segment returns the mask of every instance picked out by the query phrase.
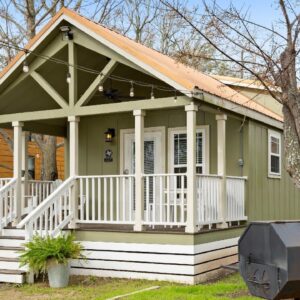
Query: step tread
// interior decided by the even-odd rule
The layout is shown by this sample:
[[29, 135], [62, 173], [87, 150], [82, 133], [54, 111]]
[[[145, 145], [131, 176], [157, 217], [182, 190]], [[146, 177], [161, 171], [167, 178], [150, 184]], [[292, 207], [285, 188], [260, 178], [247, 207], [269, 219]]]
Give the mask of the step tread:
[[2, 239], [17, 240], [25, 240], [25, 237], [23, 236], [8, 236], [2, 235], [1, 237], [0, 235], [0, 240]]
[[26, 271], [22, 270], [12, 270], [4, 269], [0, 269], [0, 274], [4, 274], [17, 275], [22, 275], [26, 274]]
[[7, 246], [0, 246], [0, 250], [9, 250], [18, 251], [26, 249], [23, 247]]
[[20, 261], [19, 258], [5, 257], [0, 257], [0, 261], [11, 262], [19, 262]]

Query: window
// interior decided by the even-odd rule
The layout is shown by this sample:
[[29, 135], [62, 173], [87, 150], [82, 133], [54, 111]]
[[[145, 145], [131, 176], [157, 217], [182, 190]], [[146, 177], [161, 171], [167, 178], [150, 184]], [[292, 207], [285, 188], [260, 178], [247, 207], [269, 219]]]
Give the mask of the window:
[[281, 134], [278, 132], [274, 132], [276, 131], [269, 130], [268, 135], [268, 172], [270, 177], [280, 177], [281, 173]]
[[[169, 134], [169, 173], [186, 173], [187, 169], [187, 134], [185, 128], [171, 128]], [[196, 133], [196, 171], [199, 175], [209, 171], [208, 170], [208, 126], [203, 126], [203, 128], [197, 128]], [[180, 182], [177, 183], [178, 188], [180, 188]], [[186, 187], [186, 181], [185, 184]]]
[[35, 179], [35, 157], [33, 156], [29, 156], [28, 159], [28, 170], [29, 178], [31, 179]]

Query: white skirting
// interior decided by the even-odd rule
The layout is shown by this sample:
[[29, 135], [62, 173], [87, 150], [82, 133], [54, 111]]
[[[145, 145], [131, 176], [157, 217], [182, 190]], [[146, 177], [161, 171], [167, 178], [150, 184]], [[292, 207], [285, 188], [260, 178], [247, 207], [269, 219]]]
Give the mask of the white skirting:
[[89, 275], [105, 277], [114, 277], [157, 280], [164, 280], [190, 284], [199, 283], [213, 278], [225, 271], [221, 269], [222, 266], [232, 264], [238, 262], [237, 249], [237, 244], [238, 238], [230, 239], [197, 245], [170, 245], [148, 244], [124, 243], [88, 242], [82, 242], [85, 249], [86, 260], [76, 260], [72, 261], [72, 266], [71, 273], [75, 275]]

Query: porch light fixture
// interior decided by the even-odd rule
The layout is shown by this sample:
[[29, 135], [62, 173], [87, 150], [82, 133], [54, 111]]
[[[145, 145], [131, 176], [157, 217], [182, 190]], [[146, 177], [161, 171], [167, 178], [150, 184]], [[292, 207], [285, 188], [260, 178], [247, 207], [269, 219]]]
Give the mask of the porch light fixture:
[[73, 40], [73, 33], [70, 27], [68, 26], [62, 26], [61, 25], [60, 30], [62, 34], [63, 40]]
[[131, 86], [129, 95], [131, 96], [129, 97], [134, 97], [134, 92], [133, 81], [131, 81]]
[[71, 74], [68, 72], [67, 74], [66, 81], [69, 85], [71, 82]]
[[108, 128], [106, 132], [105, 133], [105, 142], [112, 142], [112, 141], [115, 136], [115, 129], [113, 128]]

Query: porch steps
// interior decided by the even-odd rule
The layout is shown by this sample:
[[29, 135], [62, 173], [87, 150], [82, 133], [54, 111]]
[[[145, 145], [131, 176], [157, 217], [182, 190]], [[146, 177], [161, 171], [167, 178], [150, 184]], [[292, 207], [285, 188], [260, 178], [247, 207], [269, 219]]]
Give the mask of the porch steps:
[[24, 249], [23, 245], [25, 241], [24, 234], [23, 230], [13, 229], [4, 229], [0, 238], [0, 282], [9, 283], [14, 283], [21, 284], [25, 282], [26, 274], [26, 268], [24, 267], [20, 268], [19, 263], [19, 259], [20, 251]]

